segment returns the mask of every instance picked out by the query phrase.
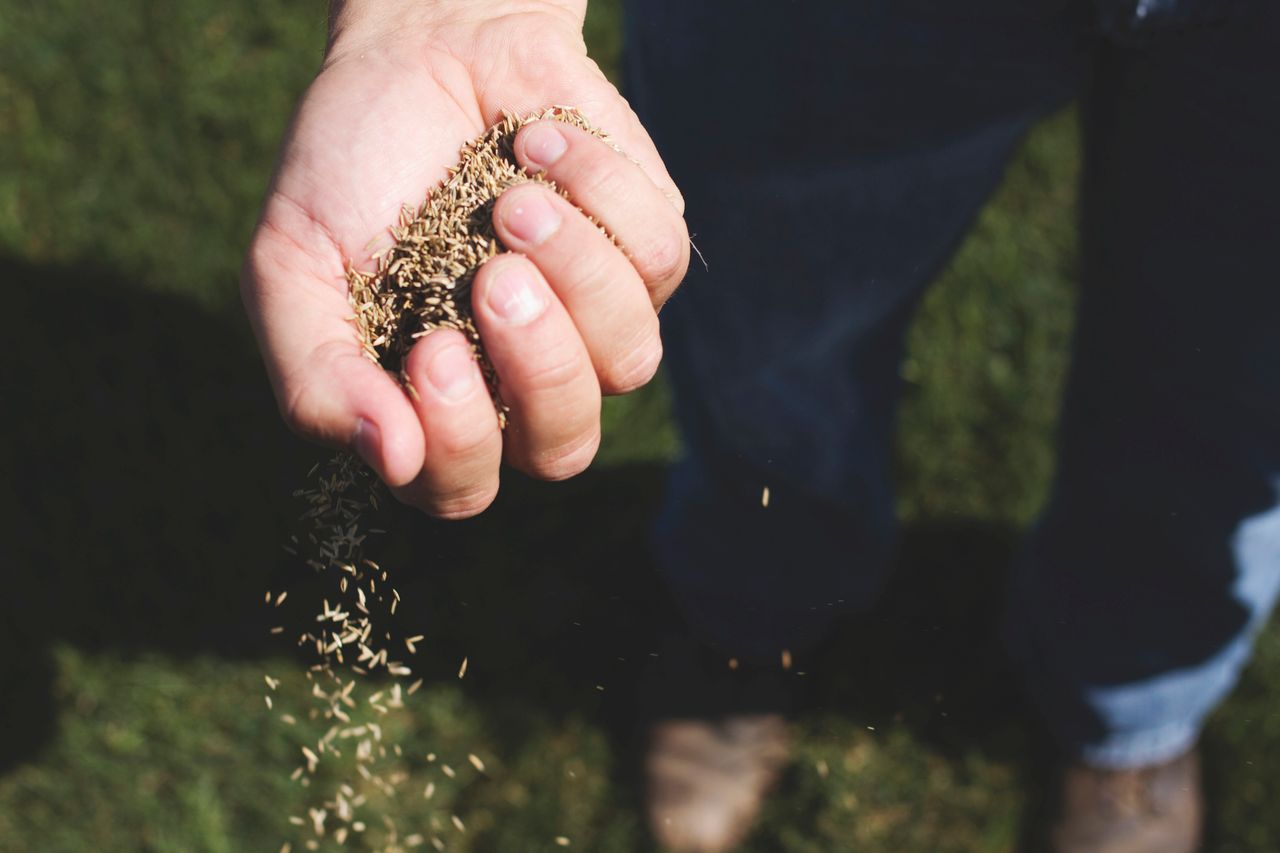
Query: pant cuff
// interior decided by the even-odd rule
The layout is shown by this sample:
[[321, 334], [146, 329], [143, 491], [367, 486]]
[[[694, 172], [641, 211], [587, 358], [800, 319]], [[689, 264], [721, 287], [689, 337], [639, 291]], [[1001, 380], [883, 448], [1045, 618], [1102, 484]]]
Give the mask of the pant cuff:
[[1115, 770], [1130, 769], [1165, 763], [1182, 755], [1194, 746], [1199, 736], [1199, 729], [1184, 723], [1171, 723], [1154, 729], [1114, 734], [1099, 743], [1087, 745], [1078, 750], [1079, 757], [1085, 764], [1102, 769]]

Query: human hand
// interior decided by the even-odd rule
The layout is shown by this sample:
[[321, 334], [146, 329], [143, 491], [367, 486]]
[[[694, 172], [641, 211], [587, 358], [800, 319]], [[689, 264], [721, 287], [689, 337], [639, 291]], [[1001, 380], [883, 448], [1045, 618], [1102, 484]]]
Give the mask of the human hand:
[[[600, 395], [624, 393], [645, 384], [656, 370], [662, 354], [656, 312], [682, 279], [690, 256], [681, 198], [635, 114], [586, 54], [581, 32], [586, 0], [361, 0], [335, 4], [327, 60], [295, 113], [244, 267], [241, 289], [282, 414], [289, 426], [307, 438], [357, 451], [402, 500], [440, 517], [461, 518], [481, 512], [496, 496], [501, 459], [538, 478], [560, 479], [582, 472], [598, 448]], [[552, 104], [572, 105], [611, 136], [633, 161], [584, 131], [550, 120], [523, 127], [514, 146], [521, 166], [545, 173], [616, 238], [623, 252], [570, 204], [541, 184], [513, 186], [495, 204], [494, 227], [509, 251], [492, 259], [477, 273], [473, 287], [473, 313], [511, 412], [510, 427], [501, 432], [486, 386], [462, 333], [441, 329], [418, 342], [404, 363], [418, 399], [408, 398], [393, 377], [364, 357], [351, 324], [344, 265], [370, 257], [370, 236], [384, 240], [404, 203], [416, 204], [446, 177], [462, 143], [483, 133], [505, 110], [523, 115]]]

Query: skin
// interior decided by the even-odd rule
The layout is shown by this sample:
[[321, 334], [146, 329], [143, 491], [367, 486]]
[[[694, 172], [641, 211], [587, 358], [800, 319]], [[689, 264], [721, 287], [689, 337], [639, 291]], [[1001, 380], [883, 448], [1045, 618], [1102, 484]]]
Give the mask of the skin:
[[[361, 0], [333, 4], [326, 62], [293, 116], [244, 266], [241, 289], [283, 417], [303, 437], [356, 451], [402, 500], [438, 517], [463, 518], [482, 512], [497, 494], [501, 461], [543, 480], [568, 478], [587, 468], [600, 442], [600, 395], [633, 391], [653, 377], [662, 356], [657, 311], [683, 278], [690, 256], [682, 199], [635, 114], [587, 55], [581, 33], [587, 0]], [[440, 184], [463, 142], [479, 135], [506, 110], [522, 114], [553, 104], [573, 105], [613, 138], [634, 162], [585, 132], [554, 122], [531, 123], [517, 136], [516, 153], [522, 167], [546, 173], [626, 247], [625, 253], [603, 237], [581, 212], [543, 187], [528, 185], [510, 189], [495, 204], [494, 226], [509, 251], [489, 261], [478, 273], [472, 297], [475, 317], [511, 409], [511, 427], [501, 432], [481, 376], [460, 334], [442, 330], [419, 341], [406, 364], [420, 400], [409, 400], [392, 377], [363, 357], [348, 319], [344, 265], [381, 249], [403, 203], [420, 204], [425, 189]]]

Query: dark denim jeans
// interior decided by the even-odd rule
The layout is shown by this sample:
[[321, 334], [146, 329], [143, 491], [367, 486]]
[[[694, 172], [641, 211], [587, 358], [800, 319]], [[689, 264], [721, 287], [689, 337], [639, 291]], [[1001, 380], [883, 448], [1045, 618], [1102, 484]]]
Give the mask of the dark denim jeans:
[[628, 81], [631, 97], [687, 197], [689, 224], [710, 268], [697, 265], [663, 316], [668, 360], [688, 452], [675, 469], [654, 542], [661, 568], [697, 629], [738, 654], [766, 658], [819, 640], [836, 610], [868, 607], [886, 572], [895, 534], [888, 458], [904, 332], [920, 294], [959, 243], [1028, 125], [1079, 95], [1085, 132], [1080, 315], [1053, 495], [1014, 578], [1008, 633], [1031, 689], [1064, 746], [1099, 764], [1125, 767], [1173, 756], [1194, 741], [1204, 717], [1232, 687], [1280, 579], [1280, 2], [1240, 0], [1225, 24], [1148, 33], [1141, 42], [1112, 40], [1088, 0], [887, 0], [745, 3], [738, 0], [631, 0], [628, 13]]

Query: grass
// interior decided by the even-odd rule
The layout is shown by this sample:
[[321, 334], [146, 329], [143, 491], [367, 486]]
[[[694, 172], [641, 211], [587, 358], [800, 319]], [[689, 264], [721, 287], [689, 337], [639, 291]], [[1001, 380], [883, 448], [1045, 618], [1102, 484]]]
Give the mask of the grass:
[[[290, 106], [319, 63], [323, 10], [274, 0], [182, 3], [0, 0], [0, 267], [10, 301], [9, 356], [0, 367], [8, 397], [4, 502], [10, 610], [0, 651], [7, 693], [0, 725], [0, 850], [274, 851], [308, 800], [286, 777], [296, 760], [296, 736], [263, 713], [261, 674], [284, 676], [281, 702], [301, 703], [297, 661], [266, 635], [261, 592], [289, 580], [299, 601], [307, 589], [279, 548], [296, 508], [287, 497], [316, 455], [279, 426], [235, 297], [235, 274]], [[876, 616], [836, 637], [801, 725], [799, 758], [750, 850], [1011, 850], [1036, 789], [1030, 735], [993, 646], [994, 595], [1007, 556], [1045, 494], [1073, 297], [1075, 121], [1065, 113], [1034, 131], [970, 238], [928, 298], [912, 332], [898, 450], [901, 511], [908, 530], [900, 571]], [[676, 441], [661, 385], [608, 406], [606, 443], [595, 471], [564, 485], [511, 481], [493, 512], [466, 524], [438, 525], [392, 510], [386, 564], [402, 567], [405, 620], [420, 621], [430, 678], [419, 706], [394, 718], [415, 784], [437, 781], [437, 795], [380, 804], [399, 824], [440, 830], [455, 850], [550, 850], [563, 834], [580, 850], [645, 850], [625, 721], [634, 669], [617, 659], [645, 642], [634, 604], [660, 597], [635, 555]], [[1280, 815], [1270, 806], [1280, 749], [1280, 632], [1267, 630], [1241, 686], [1206, 732], [1214, 851], [1280, 850]], [[594, 55], [616, 68], [616, 7], [596, 0], [588, 29]], [[482, 777], [465, 762], [470, 750], [487, 763]], [[466, 682], [454, 678], [462, 654], [472, 661]], [[454, 811], [467, 823], [465, 836], [447, 826]], [[451, 782], [436, 769], [445, 760], [460, 770]], [[964, 554], [967, 572], [946, 571]]]

